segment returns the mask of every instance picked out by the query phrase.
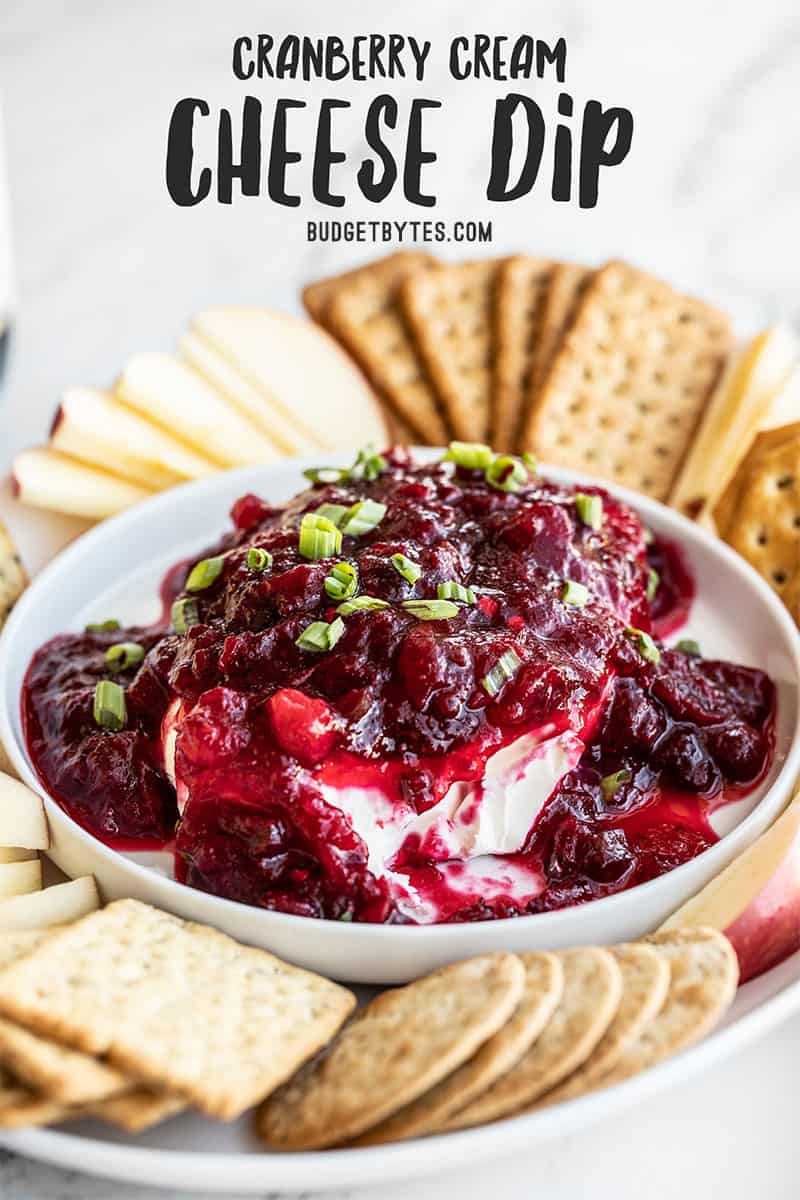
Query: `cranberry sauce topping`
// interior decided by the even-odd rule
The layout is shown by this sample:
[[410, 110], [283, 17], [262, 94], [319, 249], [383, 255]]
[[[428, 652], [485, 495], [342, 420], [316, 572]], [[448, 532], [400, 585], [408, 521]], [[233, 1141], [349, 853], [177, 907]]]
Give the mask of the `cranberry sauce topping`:
[[[389, 878], [394, 865], [440, 920], [474, 920], [558, 907], [629, 887], [693, 857], [714, 840], [707, 814], [760, 779], [772, 752], [773, 685], [762, 672], [658, 647], [649, 635], [673, 630], [688, 614], [693, 585], [677, 548], [646, 541], [638, 515], [600, 489], [587, 489], [598, 501], [533, 476], [509, 491], [490, 485], [481, 469], [413, 465], [404, 451], [394, 450], [377, 461], [376, 479], [345, 473], [336, 483], [317, 483], [280, 509], [248, 494], [232, 510], [234, 530], [207, 554], [214, 566], [186, 592], [189, 565], [173, 569], [162, 592], [168, 609], [177, 595], [183, 618], [175, 627], [61, 635], [36, 652], [26, 682], [22, 709], [30, 753], [46, 786], [75, 818], [103, 839], [170, 839], [175, 825], [176, 874], [192, 886], [256, 905], [302, 915], [378, 922], [407, 920]], [[457, 786], [481, 785], [488, 758], [533, 732], [538, 739], [580, 738], [570, 763], [522, 841], [471, 874], [463, 864], [430, 861], [426, 839], [406, 839], [401, 862], [382, 864], [337, 799], [337, 788], [357, 788], [412, 816], [426, 814]], [[341, 548], [321, 560], [300, 553], [300, 519], [321, 507], [342, 531]], [[122, 729], [99, 728], [92, 711], [95, 685], [106, 678], [125, 688], [126, 712]], [[147, 654], [142, 662], [113, 672], [104, 656], [110, 644], [135, 641]], [[349, 521], [344, 510], [366, 499], [374, 503], [368, 521]], [[343, 612], [332, 569], [347, 563], [339, 582], [351, 580]], [[408, 600], [440, 602], [452, 595], [443, 612], [405, 605]]]

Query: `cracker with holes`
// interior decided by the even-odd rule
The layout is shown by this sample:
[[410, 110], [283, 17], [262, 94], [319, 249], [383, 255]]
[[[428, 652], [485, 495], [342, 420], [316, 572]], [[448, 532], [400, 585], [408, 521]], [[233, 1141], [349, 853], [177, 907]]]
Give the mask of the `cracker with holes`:
[[519, 959], [508, 952], [484, 955], [443, 968], [403, 988], [386, 991], [369, 1003], [345, 1029], [328, 1054], [322, 1056], [266, 1102], [258, 1116], [258, 1131], [268, 1144], [283, 1150], [311, 1149], [334, 1145], [358, 1135], [424, 1094], [468, 1060], [488, 1038], [492, 1038], [511, 1016], [524, 993], [525, 971]]
[[560, 345], [576, 314], [579, 302], [594, 273], [592, 269], [570, 262], [554, 264], [542, 309], [539, 335], [530, 372], [530, 386], [521, 425], [524, 426], [535, 392], [543, 383]]
[[533, 404], [526, 429], [523, 448], [537, 454], [543, 461], [605, 478], [661, 500], [667, 499], [703, 411], [731, 347], [731, 331], [726, 315], [621, 262], [613, 262], [598, 271], [584, 292], [572, 325]]
[[800, 422], [758, 434], [731, 481], [715, 507], [713, 514], [720, 535], [751, 564], [780, 596], [796, 621], [800, 623]]
[[575, 1071], [587, 1060], [613, 1021], [622, 999], [622, 975], [616, 960], [608, 950], [597, 948], [579, 948], [559, 952], [564, 974], [564, 990], [559, 1004], [543, 1031], [514, 1067], [476, 1099], [452, 1116], [441, 1128], [448, 1130], [462, 1129], [507, 1116], [532, 1103]]
[[378, 260], [372, 261], [351, 270], [315, 281], [305, 286], [302, 291], [302, 302], [309, 315], [320, 324], [328, 326], [328, 314], [332, 300], [339, 291], [373, 277], [378, 268], [388, 277], [395, 271], [401, 273], [433, 264], [436, 260], [430, 255], [421, 251], [402, 250], [388, 255]]
[[318, 310], [325, 325], [357, 361], [388, 406], [424, 442], [440, 446], [448, 441], [448, 433], [439, 402], [399, 306], [398, 291], [403, 281], [411, 275], [428, 273], [434, 262], [428, 255], [400, 251], [352, 273], [311, 286], [318, 290], [309, 297], [310, 287], [304, 293], [304, 300], [310, 311]]
[[492, 385], [495, 364], [494, 309], [497, 284], [503, 260], [485, 260], [439, 266], [429, 271], [415, 273], [403, 283], [400, 294], [403, 310], [456, 438], [467, 441], [486, 442], [490, 434]]
[[356, 1004], [352, 993], [310, 972], [291, 967], [263, 951], [242, 946], [212, 928], [187, 922], [134, 900], [121, 900], [86, 917], [50, 937], [0, 976], [0, 1012], [29, 1029], [88, 1054], [103, 1055], [111, 1067], [188, 1099], [206, 1114], [230, 1120], [269, 1094], [333, 1036]]
[[518, 254], [502, 264], [498, 273], [495, 309], [494, 313], [496, 350], [492, 400], [491, 440], [495, 450], [508, 451], [515, 450], [524, 401], [531, 386], [531, 379], [541, 334], [545, 302], [557, 264], [551, 260]]

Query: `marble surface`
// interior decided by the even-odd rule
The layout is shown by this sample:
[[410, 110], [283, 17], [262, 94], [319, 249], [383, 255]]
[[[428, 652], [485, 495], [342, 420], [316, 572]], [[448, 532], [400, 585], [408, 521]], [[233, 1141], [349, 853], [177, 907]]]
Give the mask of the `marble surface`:
[[[258, 32], [328, 34], [399, 31], [432, 38], [439, 65], [446, 42], [456, 34], [529, 32], [568, 41], [567, 88], [581, 105], [590, 96], [632, 108], [637, 126], [629, 160], [601, 178], [600, 204], [591, 212], [553, 203], [543, 189], [525, 202], [493, 207], [483, 200], [488, 114], [504, 83], [455, 84], [432, 63], [424, 94], [444, 100], [434, 139], [446, 165], [437, 169], [438, 217], [492, 217], [495, 233], [492, 254], [520, 249], [595, 262], [620, 253], [730, 307], [744, 331], [779, 316], [800, 322], [796, 281], [800, 151], [793, 135], [800, 74], [800, 16], [792, 1], [675, 0], [664, 10], [632, 0], [560, 0], [471, 2], [407, 0], [402, 9], [322, 0], [198, 4], [189, 0], [108, 5], [96, 0], [4, 0], [0, 10], [0, 85], [5, 113], [17, 287], [13, 354], [0, 408], [0, 475], [17, 448], [44, 440], [59, 393], [67, 384], [109, 382], [130, 352], [171, 346], [192, 312], [205, 304], [243, 301], [297, 309], [298, 286], [309, 278], [369, 256], [373, 247], [313, 246], [304, 239], [305, 218], [329, 215], [310, 203], [299, 210], [276, 209], [264, 198], [179, 210], [169, 201], [162, 178], [168, 113], [179, 96], [196, 95], [237, 108], [248, 89], [268, 102], [278, 89], [266, 82], [244, 85], [230, 76], [230, 48], [235, 35]], [[418, 1198], [546, 1195], [552, 1200], [602, 1196], [762, 1196], [771, 1200], [796, 1195], [800, 1159], [794, 1114], [800, 1109], [799, 1018], [708, 1077], [611, 1125], [461, 1178], [413, 1185]], [[5, 1200], [145, 1197], [142, 1191], [55, 1171], [0, 1153], [0, 1195]], [[12, 525], [33, 568], [76, 527], [23, 513], [1, 492], [0, 515]], [[353, 100], [341, 144], [353, 156], [361, 149], [360, 118], [373, 85], [282, 85], [280, 93], [314, 100], [331, 93]], [[386, 201], [380, 216], [409, 217], [403, 202]], [[363, 201], [351, 200], [346, 217], [377, 215]], [[391, 88], [403, 102], [413, 90], [408, 83]], [[400, 1187], [381, 1189], [384, 1200], [407, 1193]], [[552, 106], [554, 89], [547, 83], [540, 94]], [[298, 175], [307, 189], [308, 163]]]

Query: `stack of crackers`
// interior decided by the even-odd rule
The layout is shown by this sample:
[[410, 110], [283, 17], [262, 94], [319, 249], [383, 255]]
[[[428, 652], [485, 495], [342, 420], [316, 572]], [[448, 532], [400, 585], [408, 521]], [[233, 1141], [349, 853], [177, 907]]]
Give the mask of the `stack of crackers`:
[[90, 1115], [130, 1131], [142, 1130], [190, 1107], [227, 1122], [257, 1105], [256, 1128], [266, 1144], [280, 1150], [304, 1150], [336, 1145], [368, 1145], [472, 1126], [525, 1112], [623, 1081], [695, 1042], [717, 1023], [733, 1000], [739, 976], [735, 954], [723, 935], [707, 928], [660, 932], [640, 943], [554, 952], [489, 953], [440, 969], [409, 985], [380, 993], [358, 1010], [350, 990], [221, 934], [133, 900], [121, 900], [56, 930], [0, 934], [0, 1127], [47, 1124]]
[[531, 452], [549, 463], [597, 475], [666, 501], [669, 496], [733, 343], [728, 317], [624, 262], [614, 261], [596, 269], [530, 256], [444, 264], [421, 252], [399, 252], [342, 275], [308, 285], [302, 295], [309, 314], [335, 336], [358, 362], [399, 424], [394, 432], [408, 440], [441, 445], [452, 439], [492, 443], [497, 450]]

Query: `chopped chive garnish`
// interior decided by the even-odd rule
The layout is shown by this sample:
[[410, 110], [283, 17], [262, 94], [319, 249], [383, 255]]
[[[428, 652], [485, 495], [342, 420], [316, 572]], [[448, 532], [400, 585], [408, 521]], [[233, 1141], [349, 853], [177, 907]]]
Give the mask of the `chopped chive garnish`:
[[93, 705], [93, 715], [95, 723], [102, 728], [117, 731], [122, 729], [125, 725], [127, 717], [125, 694], [122, 686], [110, 681], [101, 681], [95, 686]]
[[330, 598], [337, 601], [342, 601], [354, 596], [358, 586], [358, 578], [356, 568], [347, 562], [339, 562], [333, 566], [330, 573], [325, 577], [324, 584], [325, 591]]
[[468, 469], [477, 469], [484, 470], [492, 463], [493, 453], [491, 447], [485, 444], [456, 441], [451, 441], [443, 461], [452, 461], [458, 466]]
[[348, 509], [341, 525], [342, 533], [351, 536], [361, 536], [373, 530], [382, 520], [386, 513], [386, 505], [369, 499], [365, 499], [357, 502]]
[[680, 652], [688, 656], [701, 657], [701, 649], [699, 643], [693, 639], [682, 639], [676, 643], [675, 649]]
[[389, 606], [387, 601], [374, 597], [366, 595], [362, 595], [349, 599], [338, 605], [336, 611], [343, 616], [348, 616], [361, 611], [375, 611], [388, 608]]
[[538, 460], [536, 456], [527, 451], [522, 453], [521, 458], [530, 475], [536, 475], [538, 472]]
[[187, 598], [182, 598], [174, 602], [171, 609], [171, 622], [176, 633], [185, 634], [191, 627], [199, 622], [199, 614], [197, 605], [195, 601]]
[[392, 564], [397, 571], [407, 582], [413, 586], [421, 576], [422, 572], [422, 568], [416, 563], [408, 558], [403, 554], [399, 552], [392, 555], [390, 560]]
[[342, 543], [342, 533], [331, 520], [316, 513], [307, 513], [302, 517], [299, 535], [299, 552], [302, 557], [311, 560], [316, 560], [326, 558], [340, 552]]
[[318, 507], [315, 511], [315, 515], [329, 520], [338, 528], [347, 511], [347, 506], [335, 504], [327, 503]]
[[646, 592], [648, 601], [653, 602], [658, 589], [660, 581], [659, 573], [652, 567], [648, 571], [648, 576]]
[[120, 629], [121, 625], [119, 621], [115, 619], [111, 619], [100, 622], [90, 623], [85, 626], [85, 632], [90, 633], [114, 632]]
[[434, 600], [416, 599], [401, 601], [404, 609], [420, 620], [438, 620], [449, 619], [458, 615], [459, 609], [457, 605], [447, 600], [438, 599]]
[[303, 472], [304, 477], [312, 483], [334, 484], [341, 481], [347, 477], [347, 471], [343, 469], [331, 467], [321, 467], [319, 468], [307, 468]]
[[251, 547], [248, 551], [246, 559], [248, 568], [255, 571], [263, 571], [268, 570], [272, 567], [273, 557], [271, 553], [259, 547]]
[[655, 642], [650, 634], [633, 627], [627, 627], [626, 632], [635, 642], [640, 656], [646, 661], [657, 666], [660, 661], [660, 652]]
[[490, 697], [495, 698], [502, 689], [504, 685], [514, 677], [522, 664], [521, 660], [514, 650], [505, 651], [488, 673], [481, 679], [481, 685]]
[[564, 604], [571, 606], [582, 607], [588, 603], [590, 596], [588, 588], [584, 585], [578, 582], [570, 580], [565, 580], [562, 587], [560, 598]]
[[622, 785], [629, 782], [632, 778], [632, 771], [626, 767], [621, 769], [600, 779], [600, 783], [601, 791], [604, 799], [608, 800], [614, 797]]
[[375, 451], [373, 445], [360, 450], [353, 466], [348, 473], [348, 477], [352, 480], [364, 480], [371, 482], [378, 478], [387, 468], [387, 461]]
[[113, 643], [105, 652], [105, 661], [113, 670], [125, 671], [141, 663], [145, 656], [144, 646], [134, 642]]
[[579, 519], [585, 525], [590, 527], [596, 531], [601, 528], [603, 516], [603, 502], [601, 496], [583, 493], [575, 493], [575, 504]]
[[353, 915], [349, 912], [345, 912], [338, 918], [340, 922], [353, 922]]
[[197, 562], [194, 566], [186, 579], [185, 590], [192, 592], [203, 591], [213, 584], [222, 572], [224, 561], [224, 556], [217, 556]]
[[314, 653], [323, 653], [332, 649], [345, 632], [345, 625], [341, 617], [337, 617], [329, 624], [323, 621], [315, 621], [308, 625], [296, 640], [296, 644], [300, 649]]
[[462, 585], [455, 581], [446, 581], [437, 585], [437, 595], [440, 600], [451, 600], [466, 604], [471, 605], [476, 603], [476, 596], [474, 591], [470, 588]]
[[487, 467], [485, 471], [485, 478], [488, 484], [495, 489], [510, 493], [519, 491], [529, 480], [528, 471], [519, 459], [506, 455], [499, 455]]

